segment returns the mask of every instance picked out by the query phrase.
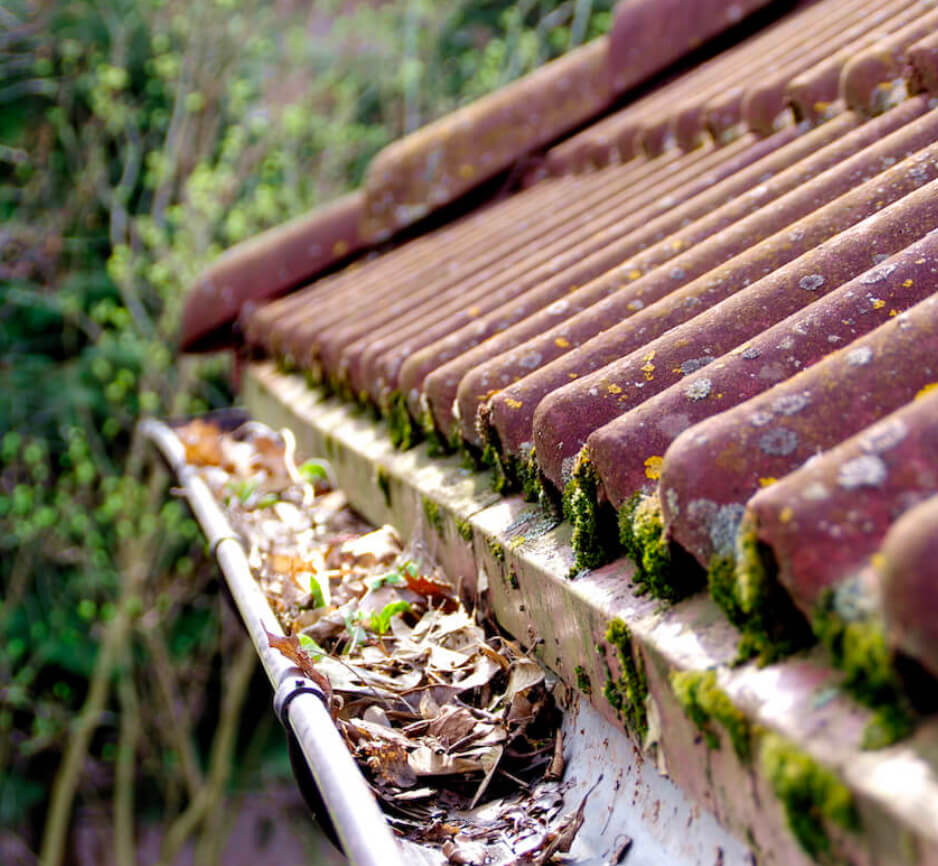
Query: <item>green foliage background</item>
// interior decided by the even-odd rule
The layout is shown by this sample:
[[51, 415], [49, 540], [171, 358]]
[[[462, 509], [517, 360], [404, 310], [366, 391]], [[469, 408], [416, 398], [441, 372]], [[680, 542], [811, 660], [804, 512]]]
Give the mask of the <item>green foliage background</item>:
[[[206, 766], [218, 717], [224, 666], [241, 636], [226, 627], [197, 527], [180, 501], [148, 485], [134, 425], [140, 416], [197, 413], [229, 403], [226, 357], [180, 358], [174, 356], [175, 331], [186, 286], [222, 249], [359, 185], [371, 156], [392, 139], [498, 86], [608, 28], [613, 0], [462, 0], [448, 4], [425, 0], [273, 2], [227, 0], [6, 0], [0, 7], [0, 668], [0, 833], [11, 831], [36, 851], [49, 833], [50, 784], [89, 692], [103, 634], [121, 610], [132, 623], [106, 711], [94, 719], [78, 789], [78, 802], [109, 798], [119, 771], [119, 744], [129, 741], [137, 791], [136, 811], [166, 822], [183, 812], [194, 791], [186, 788], [180, 742], [191, 741], [199, 766]], [[183, 740], [167, 734], [160, 712], [137, 714], [137, 736], [125, 741], [121, 720], [132, 703], [159, 706], [154, 669], [167, 665], [188, 725]], [[143, 567], [143, 590], [126, 595], [128, 569]]]

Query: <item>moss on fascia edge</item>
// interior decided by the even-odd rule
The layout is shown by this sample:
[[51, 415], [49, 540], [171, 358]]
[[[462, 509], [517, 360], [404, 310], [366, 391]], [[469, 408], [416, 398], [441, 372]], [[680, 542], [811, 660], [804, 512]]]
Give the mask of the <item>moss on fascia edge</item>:
[[394, 391], [389, 396], [386, 410], [388, 419], [390, 437], [393, 445], [400, 450], [407, 450], [416, 444], [420, 439], [422, 431], [414, 424], [409, 412], [404, 395], [399, 391]]
[[609, 622], [605, 635], [606, 642], [616, 650], [620, 668], [620, 675], [614, 679], [607, 665], [607, 679], [602, 692], [624, 723], [626, 729], [640, 744], [644, 742], [648, 731], [647, 706], [648, 691], [643, 665], [633, 649], [630, 630], [623, 620], [617, 617]]
[[885, 747], [907, 736], [913, 728], [914, 712], [908, 700], [904, 695], [900, 678], [896, 672], [881, 623], [866, 614], [853, 618], [846, 613], [834, 592], [828, 591], [821, 598], [812, 617], [812, 629], [831, 656], [834, 666], [845, 673], [844, 689], [860, 702], [874, 710], [874, 715], [865, 730], [862, 745], [868, 749]]
[[751, 734], [749, 722], [741, 710], [736, 707], [730, 698], [717, 684], [717, 676], [715, 670], [671, 672], [670, 679], [672, 690], [687, 715], [696, 725], [701, 732], [709, 748], [717, 750], [720, 746], [720, 739], [713, 723], [718, 723], [726, 730], [738, 758], [746, 765], [751, 761]]
[[570, 576], [583, 570], [597, 568], [612, 561], [620, 551], [619, 541], [614, 519], [608, 509], [602, 508], [598, 500], [600, 479], [589, 457], [588, 450], [584, 447], [577, 457], [570, 480], [565, 487], [562, 502], [563, 517], [573, 526], [571, 543], [575, 557]]
[[505, 551], [503, 545], [494, 538], [490, 536], [487, 540], [488, 547], [494, 559], [501, 563], [505, 563]]
[[576, 685], [580, 692], [587, 696], [592, 695], [592, 688], [591, 679], [585, 668], [581, 665], [577, 665], [575, 669]]
[[469, 520], [460, 518], [456, 518], [455, 524], [457, 533], [462, 540], [470, 544], [473, 535], [472, 526]]
[[294, 358], [288, 353], [278, 354], [275, 359], [276, 368], [279, 373], [286, 375], [295, 372], [297, 368]]
[[804, 851], [816, 860], [831, 855], [831, 842], [826, 824], [830, 822], [852, 832], [860, 829], [859, 815], [849, 789], [830, 771], [822, 767], [810, 756], [785, 739], [773, 733], [764, 733], [761, 739], [760, 760], [762, 770], [784, 808], [789, 827]]
[[378, 487], [382, 494], [386, 507], [390, 508], [392, 503], [391, 490], [391, 478], [389, 470], [385, 466], [378, 464], [376, 472], [376, 482]]
[[635, 583], [654, 597], [665, 601], [674, 602], [686, 597], [700, 588], [699, 569], [687, 554], [679, 554], [666, 538], [662, 509], [658, 493], [646, 494], [638, 492], [631, 497], [618, 509], [618, 538], [625, 552], [633, 561], [637, 567]]
[[763, 664], [769, 663], [811, 645], [814, 639], [810, 626], [775, 578], [771, 552], [758, 540], [756, 525], [745, 517], [738, 532], [733, 554], [714, 555], [709, 563], [707, 578], [710, 595], [741, 633], [737, 662], [755, 657]]
[[443, 524], [443, 514], [440, 506], [438, 503], [426, 496], [422, 496], [421, 501], [423, 513], [429, 526], [433, 529], [441, 539], [444, 533]]

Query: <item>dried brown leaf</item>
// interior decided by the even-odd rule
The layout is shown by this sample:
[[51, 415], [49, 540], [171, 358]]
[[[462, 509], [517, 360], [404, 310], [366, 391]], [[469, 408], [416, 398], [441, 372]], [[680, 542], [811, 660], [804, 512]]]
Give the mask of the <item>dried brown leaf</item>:
[[417, 777], [413, 770], [409, 765], [406, 750], [400, 744], [383, 741], [370, 741], [362, 744], [360, 750], [366, 757], [366, 763], [378, 779], [386, 784], [399, 788], [409, 788], [415, 785]]
[[366, 568], [378, 565], [390, 564], [401, 553], [401, 545], [399, 536], [392, 526], [386, 525], [378, 529], [354, 539], [346, 542], [342, 545], [341, 552], [353, 561], [355, 565]]
[[318, 670], [308, 653], [303, 649], [297, 635], [279, 636], [267, 631], [267, 638], [270, 646], [278, 651], [299, 668], [301, 672], [321, 688], [326, 698], [327, 707], [332, 707], [333, 690], [328, 678]]
[[185, 425], [177, 428], [175, 432], [184, 446], [187, 463], [205, 466], [221, 466], [224, 459], [221, 438], [221, 431], [217, 426], [199, 419], [194, 419]]
[[428, 734], [436, 738], [442, 745], [448, 749], [478, 728], [480, 724], [476, 719], [467, 709], [451, 705], [447, 705], [440, 709], [438, 715], [429, 723]]

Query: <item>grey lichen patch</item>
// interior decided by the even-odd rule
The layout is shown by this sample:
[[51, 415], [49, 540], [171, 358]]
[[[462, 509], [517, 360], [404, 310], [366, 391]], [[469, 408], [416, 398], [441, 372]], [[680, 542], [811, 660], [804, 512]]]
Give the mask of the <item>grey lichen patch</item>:
[[811, 274], [803, 277], [799, 280], [799, 287], [806, 291], [815, 291], [824, 285], [825, 279], [823, 275], [819, 274]]
[[788, 456], [798, 447], [799, 437], [796, 431], [783, 427], [777, 427], [766, 432], [759, 438], [759, 447], [766, 454], [770, 456]]
[[811, 621], [814, 633], [830, 653], [834, 666], [845, 673], [843, 687], [860, 702], [874, 709], [874, 716], [864, 732], [863, 747], [873, 749], [889, 745], [907, 736], [912, 730], [914, 713], [903, 691], [902, 684], [894, 666], [881, 624], [869, 615], [846, 610], [833, 591], [826, 591], [816, 607]]
[[637, 493], [624, 503], [618, 511], [619, 540], [626, 553], [637, 566], [635, 581], [639, 588], [662, 600], [675, 601], [685, 597], [700, 587], [702, 583], [698, 569], [692, 563], [690, 557], [675, 550], [665, 537], [662, 510], [658, 492], [649, 495]]
[[391, 484], [391, 477], [389, 471], [385, 466], [378, 464], [376, 471], [376, 482], [378, 487], [382, 494], [386, 507], [390, 508], [392, 503]]
[[708, 378], [701, 378], [690, 383], [684, 388], [684, 393], [687, 398], [693, 401], [698, 401], [707, 398], [711, 392], [712, 388], [712, 381]]
[[810, 756], [785, 739], [773, 733], [767, 733], [762, 736], [760, 747], [760, 762], [763, 772], [784, 809], [789, 827], [802, 849], [810, 856], [817, 859], [826, 859], [833, 853], [828, 828], [830, 822], [850, 831], [858, 831], [860, 827], [859, 815], [849, 789], [830, 771], [822, 767]]
[[404, 395], [399, 391], [394, 391], [388, 399], [387, 410], [390, 437], [393, 445], [400, 450], [407, 450], [416, 444], [420, 439], [421, 431], [412, 421]]
[[443, 513], [441, 508], [438, 503], [426, 496], [422, 496], [421, 501], [423, 513], [428, 525], [433, 529], [440, 538], [444, 536]]
[[590, 696], [592, 693], [592, 686], [590, 676], [582, 665], [577, 665], [575, 668], [576, 686], [583, 695]]
[[584, 447], [580, 452], [563, 496], [563, 516], [573, 525], [572, 544], [575, 558], [570, 577], [586, 569], [597, 568], [611, 561], [619, 551], [618, 535], [615, 528], [615, 519], [610, 509], [602, 507], [598, 500], [599, 478]]
[[606, 642], [615, 649], [620, 669], [618, 677], [614, 678], [607, 664], [607, 678], [603, 690], [603, 694], [615, 710], [626, 729], [639, 743], [643, 743], [648, 731], [647, 708], [648, 692], [643, 663], [633, 647], [630, 630], [623, 620], [617, 617], [609, 622], [605, 635]]
[[875, 487], [881, 485], [885, 480], [888, 474], [888, 468], [883, 460], [878, 455], [866, 454], [844, 462], [838, 469], [837, 482], [840, 487], [849, 490], [865, 487]]
[[751, 734], [749, 722], [741, 710], [736, 707], [728, 695], [717, 684], [716, 670], [699, 671], [673, 671], [669, 677], [672, 690], [687, 715], [699, 729], [708, 747], [715, 750], [721, 748], [717, 724], [726, 730], [737, 756], [742, 763], [748, 764], [751, 759]]

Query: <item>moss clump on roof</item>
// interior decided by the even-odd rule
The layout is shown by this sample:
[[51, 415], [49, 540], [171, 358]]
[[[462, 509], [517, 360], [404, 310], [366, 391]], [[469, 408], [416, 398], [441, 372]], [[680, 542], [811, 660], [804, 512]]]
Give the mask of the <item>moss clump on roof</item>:
[[598, 502], [599, 478], [585, 448], [577, 456], [571, 478], [564, 490], [562, 502], [563, 517], [574, 527], [571, 542], [575, 558], [571, 576], [585, 569], [597, 568], [611, 561], [619, 552], [618, 535], [608, 509], [603, 509]]
[[881, 624], [867, 617], [849, 621], [838, 608], [835, 593], [827, 590], [817, 606], [812, 619], [812, 629], [829, 652], [835, 667], [845, 673], [844, 688], [860, 702], [874, 709], [875, 713], [864, 733], [862, 747], [872, 749], [887, 746], [907, 736], [913, 728], [913, 712], [908, 699], [904, 697], [900, 680], [895, 670]]
[[716, 672], [712, 670], [671, 672], [670, 683], [675, 695], [685, 712], [702, 733], [709, 748], [717, 750], [720, 746], [720, 739], [713, 722], [719, 723], [725, 728], [738, 758], [744, 763], [751, 761], [751, 735], [749, 723], [742, 711], [735, 706], [730, 698], [717, 684]]
[[528, 502], [538, 502], [542, 496], [543, 484], [536, 461], [533, 446], [525, 456], [516, 458], [516, 473], [519, 479], [522, 493], [524, 500]]
[[389, 471], [385, 466], [379, 464], [377, 467], [376, 481], [378, 487], [382, 494], [386, 507], [391, 508], [391, 479]]
[[619, 542], [637, 567], [634, 581], [641, 590], [649, 593], [656, 598], [673, 602], [685, 597], [700, 588], [699, 570], [688, 556], [678, 556], [665, 536], [661, 506], [657, 492], [651, 495], [636, 493], [620, 507], [617, 517]]
[[810, 856], [817, 859], [831, 855], [831, 843], [826, 824], [831, 822], [851, 831], [857, 831], [860, 826], [859, 816], [850, 791], [833, 773], [822, 767], [811, 757], [783, 738], [773, 733], [765, 733], [762, 738], [760, 756], [762, 770], [784, 808], [789, 827], [802, 848]]
[[[607, 665], [607, 678], [603, 690], [603, 694], [615, 710], [624, 724], [626, 730], [641, 743], [647, 734], [648, 728], [646, 703], [648, 695], [647, 685], [643, 666], [633, 650], [630, 630], [623, 620], [617, 617], [610, 621], [605, 634], [605, 641], [615, 649], [620, 669], [620, 675], [614, 679]], [[604, 652], [600, 646], [599, 651]]]
[[403, 393], [399, 391], [393, 391], [389, 397], [386, 410], [388, 420], [390, 437], [393, 445], [400, 450], [407, 450], [418, 443], [422, 431], [413, 422], [409, 413]]
[[457, 533], [460, 538], [467, 543], [471, 543], [473, 534], [471, 524], [469, 520], [461, 518], [456, 518], [455, 523]]
[[580, 692], [587, 696], [592, 695], [592, 690], [591, 679], [585, 668], [581, 665], [577, 665], [575, 669], [576, 685]]
[[707, 578], [710, 595], [741, 633], [737, 662], [757, 656], [761, 664], [766, 664], [812, 644], [814, 638], [808, 623], [794, 605], [789, 596], [775, 579], [770, 552], [757, 538], [756, 527], [745, 519], [737, 535], [735, 555], [713, 555], [708, 567]]
[[421, 501], [423, 513], [429, 526], [433, 529], [441, 539], [444, 533], [443, 520], [443, 513], [439, 504], [426, 496], [422, 496]]

